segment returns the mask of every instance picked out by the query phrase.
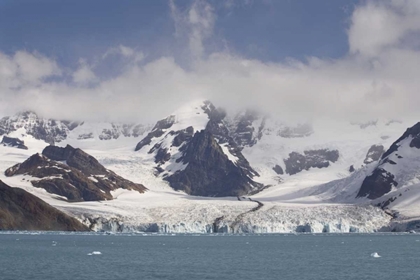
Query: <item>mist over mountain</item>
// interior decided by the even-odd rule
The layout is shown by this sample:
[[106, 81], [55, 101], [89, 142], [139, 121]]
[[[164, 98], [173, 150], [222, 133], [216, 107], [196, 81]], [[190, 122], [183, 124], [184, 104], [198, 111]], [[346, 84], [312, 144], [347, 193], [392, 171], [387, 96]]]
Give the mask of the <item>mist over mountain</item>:
[[[137, 122], [150, 123], [163, 118], [189, 100], [208, 99], [231, 112], [236, 112], [243, 108], [251, 108], [289, 120], [309, 120], [321, 118], [340, 118], [352, 121], [366, 121], [381, 118], [393, 119], [414, 118], [417, 110], [419, 81], [416, 74], [420, 59], [418, 44], [420, 9], [417, 1], [404, 1], [404, 5], [393, 1], [380, 1], [370, 0], [356, 6], [347, 19], [348, 52], [341, 57], [333, 59], [311, 56], [301, 59], [287, 58], [281, 61], [265, 61], [249, 57], [221, 44], [217, 33], [218, 7], [204, 1], [193, 1], [187, 6], [178, 6], [177, 1], [169, 1], [170, 12], [178, 40], [188, 42], [184, 48], [189, 50], [190, 56], [181, 55], [176, 51], [150, 56], [141, 49], [122, 45], [114, 46], [94, 57], [81, 57], [76, 67], [68, 68], [52, 56], [34, 51], [20, 50], [10, 53], [0, 52], [0, 80], [1, 116], [10, 115], [23, 110], [31, 110], [46, 118], [80, 120]], [[100, 75], [100, 70], [110, 58], [120, 61], [120, 70], [112, 77]], [[232, 4], [233, 13], [239, 7]], [[214, 43], [220, 48], [213, 48]]]

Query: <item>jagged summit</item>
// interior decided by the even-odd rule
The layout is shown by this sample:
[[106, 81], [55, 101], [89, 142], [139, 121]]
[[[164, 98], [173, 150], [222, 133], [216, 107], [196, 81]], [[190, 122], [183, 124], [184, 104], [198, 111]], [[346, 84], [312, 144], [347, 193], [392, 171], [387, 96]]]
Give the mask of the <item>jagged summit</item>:
[[150, 161], [157, 172], [176, 190], [183, 190], [189, 194], [205, 196], [236, 196], [259, 191], [264, 186], [253, 181], [253, 177], [258, 175], [241, 153], [240, 148], [233, 139], [225, 122], [226, 112], [221, 109], [217, 109], [209, 100], [197, 103], [193, 103], [177, 111], [169, 117], [158, 122], [149, 134], [137, 144], [135, 150], [141, 153]]
[[0, 135], [7, 135], [13, 132], [20, 131], [20, 136], [31, 135], [36, 139], [45, 141], [49, 144], [59, 143], [68, 139], [79, 140], [87, 140], [91, 139], [108, 140], [117, 139], [121, 137], [138, 137], [144, 134], [148, 127], [147, 125], [135, 123], [128, 124], [120, 123], [96, 122], [86, 122], [62, 120], [58, 120], [40, 117], [34, 112], [30, 111], [26, 111], [10, 117], [3, 117], [0, 121]]
[[379, 198], [388, 193], [394, 188], [401, 187], [415, 183], [420, 179], [420, 123], [418, 123], [410, 128], [396, 141], [392, 145], [382, 156], [380, 161], [372, 173], [363, 182], [357, 197], [367, 197], [370, 199], [374, 199]]
[[12, 132], [22, 128], [26, 131], [27, 134], [32, 135], [36, 139], [43, 140], [48, 143], [52, 144], [64, 140], [73, 129], [77, 127], [80, 123], [76, 122], [66, 121], [60, 121], [51, 119], [41, 118], [34, 112], [30, 111], [25, 111], [25, 112], [17, 114], [11, 117], [3, 117], [0, 121], [0, 135], [6, 135]]

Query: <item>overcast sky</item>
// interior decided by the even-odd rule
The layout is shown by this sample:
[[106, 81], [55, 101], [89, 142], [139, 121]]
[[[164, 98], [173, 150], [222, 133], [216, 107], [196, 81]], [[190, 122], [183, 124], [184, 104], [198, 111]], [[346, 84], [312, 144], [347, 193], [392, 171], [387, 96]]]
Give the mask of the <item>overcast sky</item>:
[[323, 1], [303, 0], [159, 0], [150, 1], [118, 0], [0, 0], [0, 114], [5, 115], [21, 110], [33, 110], [46, 117], [93, 120], [113, 120], [135, 122], [152, 122], [169, 114], [188, 100], [200, 98], [209, 99], [219, 106], [234, 110], [244, 107], [254, 107], [285, 119], [326, 117], [357, 120], [418, 118], [418, 106], [420, 102], [420, 0], [327, 0]]

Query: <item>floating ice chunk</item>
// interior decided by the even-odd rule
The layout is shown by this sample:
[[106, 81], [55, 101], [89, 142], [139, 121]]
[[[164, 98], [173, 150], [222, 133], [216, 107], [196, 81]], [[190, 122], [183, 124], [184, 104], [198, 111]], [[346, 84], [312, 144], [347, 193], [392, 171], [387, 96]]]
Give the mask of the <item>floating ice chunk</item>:
[[86, 254], [90, 256], [93, 255], [99, 255], [103, 254], [99, 251], [94, 251], [91, 253]]
[[382, 257], [376, 252], [375, 252], [371, 254], [371, 257], [378, 258]]

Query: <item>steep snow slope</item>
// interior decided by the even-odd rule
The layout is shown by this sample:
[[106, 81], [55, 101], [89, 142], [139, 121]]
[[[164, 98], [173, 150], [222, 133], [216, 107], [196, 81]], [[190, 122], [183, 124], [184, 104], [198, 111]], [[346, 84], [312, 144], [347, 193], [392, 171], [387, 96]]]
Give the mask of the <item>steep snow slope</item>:
[[261, 133], [260, 139], [252, 146], [245, 146], [243, 153], [245, 157], [249, 160], [251, 164], [262, 176], [269, 183], [275, 185], [279, 177], [273, 169], [274, 165], [279, 165], [284, 170], [286, 170], [285, 159], [289, 158], [291, 152], [296, 152], [302, 154], [306, 151], [320, 150], [324, 149], [329, 150], [337, 150], [339, 154], [339, 158], [335, 163], [331, 162], [328, 168], [304, 170], [298, 174], [292, 175], [285, 174], [280, 176], [283, 181], [292, 181], [307, 182], [311, 185], [332, 180], [341, 178], [349, 175], [349, 169], [352, 165], [357, 169], [363, 166], [367, 154], [370, 147], [375, 144], [379, 144], [388, 148], [392, 143], [408, 127], [407, 123], [395, 123], [379, 122], [375, 125], [364, 128], [344, 122], [325, 120], [314, 121], [311, 125], [313, 132], [309, 135], [301, 137], [283, 137], [281, 133], [284, 126], [284, 124], [271, 119], [267, 119]]

